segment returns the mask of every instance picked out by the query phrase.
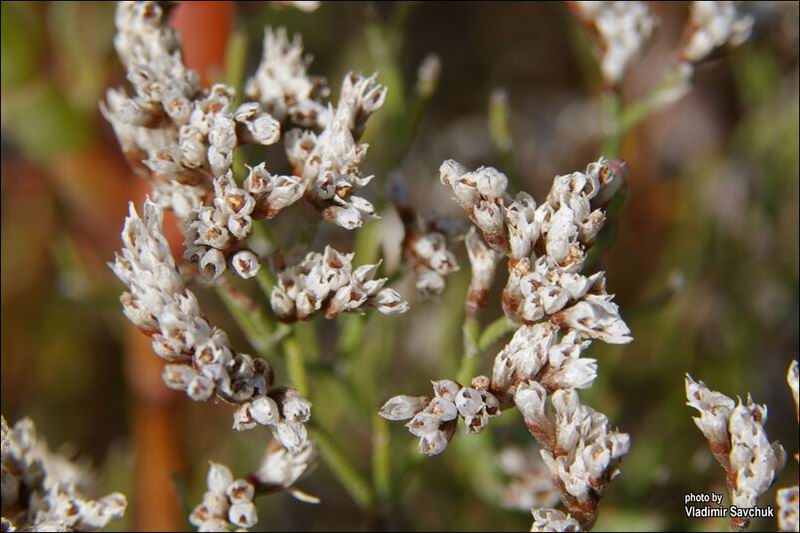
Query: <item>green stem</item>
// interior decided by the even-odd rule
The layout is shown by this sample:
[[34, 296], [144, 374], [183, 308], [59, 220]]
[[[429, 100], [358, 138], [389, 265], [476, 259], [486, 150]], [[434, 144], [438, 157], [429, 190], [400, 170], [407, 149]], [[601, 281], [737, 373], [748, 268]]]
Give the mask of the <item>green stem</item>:
[[385, 502], [390, 500], [391, 490], [391, 463], [390, 434], [388, 421], [375, 412], [372, 415], [372, 471], [373, 483], [376, 495], [380, 501]]
[[305, 397], [310, 396], [310, 389], [308, 379], [308, 375], [305, 366], [303, 353], [297, 341], [294, 336], [290, 335], [283, 339], [283, 346], [286, 358], [287, 370], [290, 381], [295, 388]]
[[609, 159], [613, 159], [617, 157], [621, 147], [623, 132], [620, 122], [620, 118], [621, 102], [619, 96], [614, 91], [606, 91], [603, 95], [604, 127], [605, 133], [600, 155]]
[[478, 347], [478, 340], [480, 336], [480, 324], [477, 318], [473, 317], [469, 317], [464, 322], [462, 330], [463, 334], [463, 355], [460, 367], [457, 374], [457, 381], [461, 383], [469, 383], [474, 376], [480, 362], [480, 351]]
[[500, 156], [500, 161], [509, 181], [509, 190], [512, 194], [522, 189], [516, 179], [513, 161], [513, 140], [510, 127], [510, 107], [507, 94], [504, 89], [497, 88], [490, 94], [488, 110], [488, 121], [489, 135]]
[[256, 275], [256, 279], [262, 291], [268, 299], [275, 284], [275, 278], [266, 265], [262, 265], [258, 271]]
[[274, 325], [264, 308], [226, 282], [225, 284], [217, 287], [217, 293], [247, 338], [252, 347], [260, 354], [266, 354], [273, 345], [273, 333]]
[[324, 430], [317, 425], [311, 428], [312, 436], [318, 447], [321, 457], [348, 493], [362, 510], [371, 510], [374, 503], [374, 496], [369, 483], [364, 478]]
[[481, 354], [488, 349], [505, 335], [516, 329], [519, 326], [503, 315], [488, 325], [481, 334], [478, 341], [478, 349]]

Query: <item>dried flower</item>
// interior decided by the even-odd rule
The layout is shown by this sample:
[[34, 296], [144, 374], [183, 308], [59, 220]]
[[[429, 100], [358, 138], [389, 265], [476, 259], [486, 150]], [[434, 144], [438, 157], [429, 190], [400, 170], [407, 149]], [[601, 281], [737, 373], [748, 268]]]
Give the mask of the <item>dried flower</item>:
[[601, 69], [606, 83], [613, 86], [619, 83], [623, 77], [628, 66], [635, 56], [642, 50], [652, 34], [656, 22], [645, 2], [636, 1], [576, 1], [568, 3], [574, 12], [589, 28], [598, 41], [598, 49], [601, 56]]
[[106, 527], [111, 520], [122, 518], [128, 505], [125, 496], [119, 493], [113, 493], [96, 500], [89, 499], [86, 495], [92, 484], [88, 471], [61, 454], [51, 452], [46, 443], [38, 438], [33, 422], [28, 418], [18, 421], [11, 429], [2, 416], [2, 513], [3, 531], [96, 531]]
[[751, 33], [754, 20], [752, 16], [739, 14], [736, 6], [737, 2], [727, 1], [694, 1], [691, 5], [691, 16], [689, 24], [689, 38], [682, 54], [684, 61], [692, 63], [700, 62], [716, 49], [727, 45], [733, 47], [740, 45], [748, 39]]
[[[721, 393], [709, 390], [703, 382], [695, 382], [687, 373], [686, 382], [687, 404], [700, 412], [701, 416], [693, 419], [708, 440], [711, 451], [724, 470], [733, 505], [742, 508], [751, 508], [756, 505], [758, 497], [765, 493], [772, 485], [778, 472], [784, 467], [785, 453], [779, 443], [769, 443], [763, 426], [767, 418], [766, 406], [754, 404], [748, 394], [747, 402], [736, 402]], [[732, 519], [733, 527], [745, 528], [749, 520], [736, 517]]]
[[176, 267], [162, 230], [163, 208], [147, 199], [144, 206], [144, 215], [141, 219], [132, 204], [122, 234], [124, 249], [109, 266], [128, 288], [121, 298], [126, 316], [144, 332], [151, 336], [155, 353], [169, 362], [164, 369], [163, 378], [168, 387], [184, 391], [194, 400], [203, 401], [215, 396], [239, 406], [234, 416], [234, 429], [245, 430], [260, 424], [270, 426], [277, 439], [289, 449], [298, 450], [306, 446], [307, 436], [304, 424], [310, 417], [310, 403], [292, 389], [269, 389], [273, 379], [272, 370], [266, 360], [233, 351], [224, 332], [211, 326], [202, 315], [195, 295], [185, 287]]
[[331, 247], [326, 245], [324, 253], [310, 252], [301, 263], [287, 268], [279, 273], [277, 282], [270, 296], [272, 308], [281, 320], [289, 321], [310, 319], [313, 314], [321, 311], [327, 319], [333, 318], [340, 313], [358, 311], [363, 307], [373, 307], [383, 314], [403, 313], [408, 310], [408, 305], [394, 289], [383, 288], [387, 278], [373, 279], [379, 265], [363, 265], [355, 269], [352, 264], [353, 254], [341, 254]]
[[244, 531], [256, 525], [258, 521], [257, 509], [252, 502], [255, 490], [252, 484], [243, 479], [234, 480], [232, 473], [227, 467], [221, 464], [210, 462], [207, 478], [208, 489], [204, 495], [201, 504], [195, 507], [189, 518], [190, 523], [197, 527], [199, 531]]

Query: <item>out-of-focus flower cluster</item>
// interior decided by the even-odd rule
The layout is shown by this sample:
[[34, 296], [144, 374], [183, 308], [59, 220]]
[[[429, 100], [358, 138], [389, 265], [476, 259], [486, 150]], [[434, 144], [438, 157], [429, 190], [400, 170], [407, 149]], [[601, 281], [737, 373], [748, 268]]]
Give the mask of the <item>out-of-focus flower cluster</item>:
[[628, 66], [638, 53], [642, 50], [652, 34], [656, 22], [645, 2], [634, 1], [627, 2], [619, 1], [574, 1], [569, 3], [573, 10], [589, 28], [592, 33], [598, 40], [598, 47], [601, 57], [601, 68], [603, 76], [607, 83], [614, 85], [620, 82]]
[[693, 1], [691, 7], [691, 12], [689, 24], [689, 37], [682, 53], [683, 60], [692, 63], [698, 63], [710, 55], [714, 50], [726, 46], [736, 47], [745, 42], [751, 34], [754, 21], [753, 16], [740, 14], [736, 6], [737, 2], [729, 1]]
[[460, 236], [458, 227], [447, 219], [433, 215], [423, 216], [411, 205], [405, 180], [399, 173], [390, 180], [389, 195], [403, 223], [404, 235], [402, 246], [404, 257], [412, 271], [417, 289], [424, 299], [442, 295], [446, 286], [445, 277], [459, 270], [460, 266], [455, 255], [451, 250], [451, 246]]
[[88, 471], [61, 454], [51, 452], [43, 441], [38, 438], [34, 424], [30, 419], [19, 420], [11, 429], [2, 416], [2, 531], [97, 531], [107, 526], [110, 521], [124, 516], [127, 504], [125, 496], [119, 493], [113, 493], [96, 500], [88, 498], [87, 494], [92, 484]]
[[255, 494], [255, 488], [251, 483], [243, 479], [234, 480], [233, 475], [229, 468], [224, 465], [211, 462], [207, 477], [207, 490], [202, 499], [202, 503], [195, 507], [189, 518], [190, 522], [201, 531], [213, 532], [237, 530], [244, 531], [256, 525], [258, 521], [257, 509], [252, 500]]
[[[665, 73], [661, 82], [648, 98], [650, 106], [654, 109], [669, 105], [684, 96], [689, 90], [695, 64], [700, 63], [718, 49], [739, 46], [749, 38], [754, 22], [753, 16], [742, 14], [736, 5], [741, 2], [725, 1], [695, 1], [691, 3], [689, 21], [684, 32], [686, 41], [677, 51], [675, 65]], [[568, 3], [574, 15], [584, 24], [595, 41], [595, 49], [600, 58], [603, 79], [610, 89], [619, 85], [632, 61], [643, 50], [651, 36], [657, 21], [645, 2], [599, 1], [572, 1]]]
[[302, 262], [283, 270], [279, 273], [277, 282], [270, 295], [272, 309], [281, 320], [289, 321], [310, 319], [316, 312], [322, 312], [326, 318], [334, 318], [340, 313], [358, 311], [363, 307], [372, 307], [384, 314], [393, 314], [406, 312], [409, 306], [394, 289], [384, 288], [387, 278], [374, 279], [379, 264], [367, 264], [354, 269], [352, 264], [353, 254], [341, 254], [331, 247], [326, 245], [324, 253], [310, 252]]
[[298, 451], [289, 451], [274, 440], [267, 449], [258, 468], [251, 476], [261, 491], [268, 492], [278, 490], [285, 490], [301, 501], [312, 503], [319, 503], [318, 499], [303, 492], [293, 487], [296, 482], [316, 466], [317, 454], [317, 449], [312, 443]]
[[175, 265], [168, 245], [162, 231], [163, 208], [146, 199], [141, 219], [132, 204], [122, 233], [124, 248], [110, 266], [128, 288], [121, 298], [125, 315], [141, 330], [151, 336], [154, 352], [167, 361], [163, 374], [164, 382], [171, 388], [184, 391], [194, 400], [203, 401], [215, 396], [238, 407], [234, 417], [234, 427], [238, 430], [250, 429], [259, 423], [271, 427], [277, 439], [289, 449], [298, 450], [306, 445], [307, 435], [304, 423], [310, 418], [310, 403], [292, 389], [270, 389], [273, 379], [272, 369], [265, 360], [231, 350], [226, 333], [210, 325], [203, 316], [193, 293], [185, 287]]
[[[778, 442], [770, 443], [763, 426], [767, 418], [766, 406], [753, 403], [749, 395], [744, 403], [740, 398], [737, 402], [721, 393], [708, 389], [703, 382], [696, 382], [687, 374], [686, 381], [687, 404], [700, 412], [700, 416], [693, 419], [708, 441], [712, 454], [724, 469], [733, 505], [742, 508], [751, 508], [755, 506], [758, 498], [768, 490], [785, 464], [785, 452]], [[734, 518], [734, 524], [741, 528], [747, 524], [746, 519]]]
[[559, 494], [552, 479], [549, 471], [545, 464], [537, 459], [539, 455], [534, 447], [523, 449], [515, 447], [507, 447], [500, 452], [498, 457], [499, 465], [503, 472], [512, 479], [503, 492], [502, 504], [507, 508], [529, 512], [532, 508], [549, 508], [557, 505], [560, 499]]
[[[516, 404], [524, 416], [529, 429], [538, 442], [551, 477], [570, 513], [584, 527], [590, 527], [596, 517], [597, 503], [609, 481], [619, 473], [617, 465], [629, 448], [629, 436], [609, 428], [607, 417], [580, 403], [576, 389], [590, 387], [597, 374], [596, 360], [579, 357], [595, 338], [611, 343], [627, 343], [633, 339], [606, 289], [602, 271], [587, 277], [579, 273], [605, 219], [604, 207], [626, 180], [627, 166], [622, 162], [601, 159], [580, 172], [556, 177], [546, 202], [537, 207], [532, 197], [522, 191], [512, 200], [506, 192], [508, 179], [496, 169], [483, 167], [471, 172], [455, 161], [445, 161], [440, 168], [441, 182], [452, 187], [457, 200], [484, 238], [473, 229], [466, 238], [474, 276], [467, 299], [468, 316], [474, 316], [488, 294], [497, 260], [503, 255], [508, 257], [509, 279], [502, 295], [503, 310], [509, 319], [521, 324], [508, 344], [496, 356], [491, 380], [482, 375], [473, 380], [471, 389], [447, 380], [434, 382], [435, 397], [394, 396], [381, 408], [381, 415], [392, 420], [411, 418], [407, 426], [410, 432], [420, 438], [420, 452], [431, 456], [443, 451], [453, 434], [458, 414], [464, 416], [456, 401], [461, 391], [480, 391], [480, 399], [493, 409], [481, 411], [482, 404], [473, 393], [475, 409], [484, 414], [475, 428], [482, 429], [489, 415]], [[545, 408], [549, 394], [553, 410]], [[530, 256], [539, 254], [532, 266]], [[448, 384], [441, 393], [436, 388]], [[468, 431], [475, 424], [467, 421]]]

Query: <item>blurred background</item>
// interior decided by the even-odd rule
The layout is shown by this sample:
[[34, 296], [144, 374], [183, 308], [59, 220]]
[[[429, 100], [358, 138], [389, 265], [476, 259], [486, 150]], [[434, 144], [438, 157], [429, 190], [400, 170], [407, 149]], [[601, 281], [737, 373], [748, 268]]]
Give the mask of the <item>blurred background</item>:
[[[688, 96], [642, 122], [623, 139], [620, 154], [632, 167], [626, 204], [616, 218], [613, 244], [597, 259], [636, 341], [624, 347], [594, 343], [589, 354], [599, 360], [600, 378], [581, 398], [632, 436], [632, 450], [602, 503], [598, 530], [712, 530], [727, 526], [723, 521], [689, 521], [683, 513], [683, 493], [724, 489], [723, 476], [685, 405], [685, 372], [730, 396], [751, 394], [770, 409], [766, 431], [793, 455], [798, 448], [797, 422], [784, 374], [798, 352], [798, 2], [760, 2], [746, 5], [756, 19], [753, 37], [743, 46], [700, 65]], [[113, 45], [113, 2], [2, 2], [2, 412], [10, 423], [29, 415], [50, 444], [92, 461], [99, 491], [119, 490], [129, 495], [129, 512], [115, 529], [187, 529], [186, 516], [204, 490], [208, 459], [225, 463], [239, 476], [254, 468], [270, 438], [265, 429], [233, 433], [228, 408], [169, 394], [147, 340], [125, 322], [118, 300], [123, 288], [105, 265], [119, 247], [119, 234], [129, 199], [140, 205], [149, 185], [130, 172], [97, 105], [107, 88], [125, 82]], [[251, 75], [259, 62], [264, 25], [281, 26], [302, 34], [306, 51], [315, 57], [309, 72], [326, 76], [335, 98], [342, 75], [349, 70], [376, 71], [389, 90], [386, 105], [368, 122], [366, 171], [377, 175], [369, 189], [383, 217], [355, 235], [327, 224], [313, 245], [356, 249], [361, 260], [396, 257], [397, 214], [381, 201], [389, 174], [400, 172], [408, 182], [414, 207], [463, 217], [438, 177], [440, 161], [451, 157], [470, 167], [492, 164], [512, 176], [520, 186], [542, 200], [555, 175], [580, 170], [598, 157], [604, 134], [599, 71], [587, 36], [563, 3], [435, 2], [325, 3], [311, 14], [271, 4], [211, 2], [177, 6], [171, 22], [181, 31], [186, 62], [208, 81], [230, 80], [238, 63]], [[354, 496], [326, 462], [298, 485], [324, 502], [312, 507], [281, 493], [259, 499], [259, 529], [528, 530], [531, 514], [502, 508], [502, 491], [508, 480], [498, 467], [497, 453], [509, 444], [527, 449], [532, 441], [517, 412], [506, 413], [478, 437], [457, 433], [446, 454], [419, 460], [413, 439], [400, 424], [385, 425], [373, 415], [390, 395], [429, 393], [428, 380], [455, 376], [461, 356], [461, 327], [469, 267], [461, 248], [461, 268], [439, 301], [420, 301], [407, 278], [395, 284], [413, 306], [402, 318], [373, 315], [306, 324], [320, 342], [307, 344], [315, 418], [362, 482], [384, 489]], [[631, 67], [620, 92], [630, 102], [648, 93], [674, 58], [688, 14], [687, 2], [652, 2], [660, 22], [649, 48]], [[281, 356], [253, 349], [213, 291], [197, 289], [205, 310], [239, 349], [269, 358], [281, 383], [287, 380]], [[432, 52], [442, 61], [436, 94], [422, 104], [415, 95], [418, 66]], [[498, 88], [507, 96], [509, 142], [498, 143], [489, 119], [490, 97]], [[390, 482], [375, 481], [373, 443], [389, 441]], [[287, 166], [280, 150], [246, 154], [251, 163], [267, 157], [270, 170]], [[496, 295], [506, 278], [502, 271], [482, 320], [486, 324], [501, 314]], [[798, 483], [797, 463], [790, 459], [775, 488]], [[292, 215], [274, 221], [274, 233], [291, 232]], [[495, 350], [490, 350], [480, 368], [488, 375]], [[774, 503], [774, 487], [761, 503]], [[756, 524], [774, 530], [774, 521]]]

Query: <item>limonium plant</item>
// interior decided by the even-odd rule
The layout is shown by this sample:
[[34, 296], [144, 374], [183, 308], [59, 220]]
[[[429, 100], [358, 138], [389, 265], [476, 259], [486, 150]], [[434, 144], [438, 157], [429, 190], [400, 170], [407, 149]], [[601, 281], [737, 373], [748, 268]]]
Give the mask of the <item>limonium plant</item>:
[[[236, 474], [224, 464], [209, 460], [204, 494], [189, 506], [188, 521], [201, 531], [247, 530], [258, 525], [257, 497], [284, 491], [303, 502], [317, 504], [321, 499], [296, 486], [323, 459], [355, 499], [372, 510], [372, 494], [323, 429], [316, 427], [299, 331], [305, 321], [375, 313], [392, 316], [409, 312], [409, 302], [392, 284], [400, 277], [384, 271], [379, 257], [363, 264], [336, 242], [314, 243], [320, 224], [358, 233], [380, 216], [384, 198], [369, 201], [372, 176], [363, 170], [369, 147], [363, 140], [370, 117], [386, 104], [388, 89], [377, 73], [346, 72], [333, 100], [326, 78], [314, 74], [300, 36], [281, 28], [265, 27], [259, 64], [243, 84], [205, 83], [184, 61], [179, 34], [167, 23], [171, 2], [123, 1], [116, 6], [114, 46], [129, 83], [109, 90], [99, 104], [131, 169], [152, 187], [142, 205], [131, 204], [121, 232], [122, 246], [109, 266], [125, 287], [120, 299], [124, 316], [150, 340], [154, 356], [163, 359], [163, 384], [195, 401], [228, 405], [234, 432], [270, 430], [261, 461], [248, 472]], [[602, 80], [606, 128], [603, 149], [584, 169], [553, 177], [548, 193], [538, 200], [517, 185], [511, 172], [487, 166], [470, 168], [451, 158], [442, 161], [434, 187], [445, 187], [460, 209], [458, 218], [418, 210], [399, 171], [386, 181], [385, 207], [395, 210], [402, 226], [398, 272], [409, 274], [422, 302], [435, 304], [445, 292], [450, 275], [468, 269], [470, 281], [463, 299], [463, 355], [457, 375], [436, 378], [409, 396], [390, 389], [383, 406], [369, 405], [378, 431], [387, 431], [384, 420], [404, 421], [422, 456], [444, 454], [460, 426], [467, 435], [480, 433], [505, 412], [516, 408], [532, 439], [530, 447], [506, 446], [495, 460], [512, 480], [502, 493], [503, 507], [532, 512], [531, 531], [579, 531], [592, 529], [633, 442], [609, 417], [583, 402], [580, 392], [593, 387], [602, 365], [589, 354], [594, 341], [624, 346], [634, 339], [596, 261], [605, 225], [624, 197], [632, 169], [617, 155], [625, 133], [642, 120], [688, 93], [695, 67], [718, 51], [742, 44], [749, 36], [755, 21], [733, 2], [692, 2], [683, 39], [663, 77], [648, 95], [623, 105], [620, 87], [658, 29], [659, 19], [645, 2], [570, 2], [567, 6], [587, 32]], [[95, 499], [87, 468], [47, 449], [27, 418], [10, 427], [2, 420], [3, 530], [98, 530], [125, 513], [126, 499], [119, 492]], [[765, 436], [766, 406], [727, 397], [686, 376], [687, 403], [701, 413], [695, 420], [723, 469], [731, 500], [739, 507], [752, 508], [772, 485], [786, 460], [783, 448]], [[218, 292], [256, 352], [251, 356], [208, 317], [195, 291], [208, 288]], [[506, 92], [492, 92], [491, 136], [502, 153], [511, 152]], [[797, 531], [799, 490], [796, 485], [777, 492], [778, 527]], [[422, 102], [435, 92], [443, 61], [432, 53], [420, 64], [415, 92]], [[273, 220], [292, 210], [305, 210], [292, 247], [272, 236]], [[287, 169], [242, 157], [246, 146], [282, 148]], [[263, 307], [237, 286], [257, 284], [269, 303]], [[376, 465], [386, 464], [385, 433], [374, 438]], [[183, 242], [168, 240], [165, 220], [175, 219]], [[312, 13], [320, 2], [272, 2]], [[797, 362], [792, 363], [787, 379], [797, 406]], [[277, 374], [267, 357], [285, 356], [287, 376]], [[493, 295], [502, 315], [482, 326]], [[493, 359], [482, 374], [483, 356], [496, 345]], [[733, 527], [745, 528], [746, 520], [734, 520]]]

